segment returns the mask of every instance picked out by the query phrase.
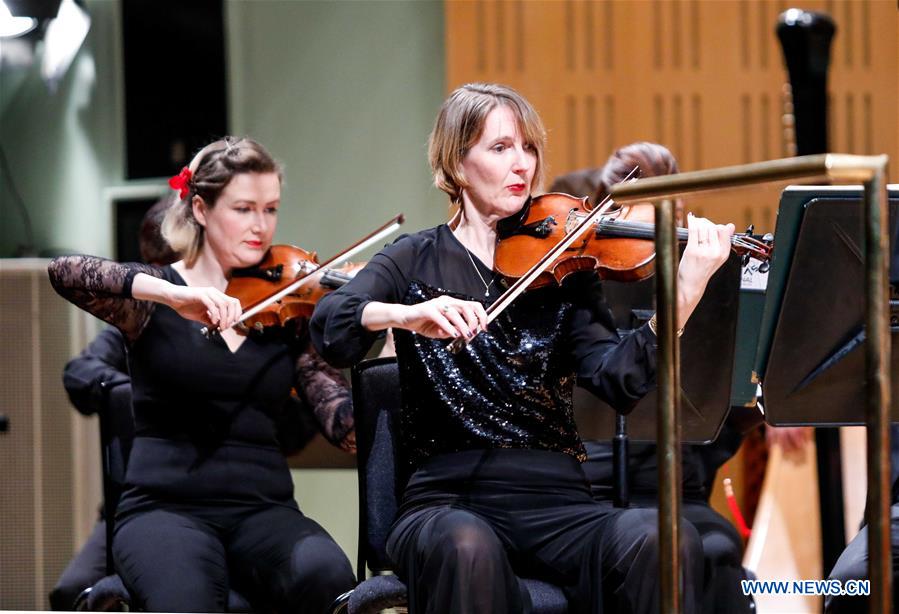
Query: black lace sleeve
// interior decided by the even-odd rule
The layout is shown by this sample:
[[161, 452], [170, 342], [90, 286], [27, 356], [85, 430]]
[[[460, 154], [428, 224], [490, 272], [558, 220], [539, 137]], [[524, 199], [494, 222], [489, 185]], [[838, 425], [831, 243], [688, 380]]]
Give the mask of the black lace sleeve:
[[298, 356], [296, 368], [296, 389], [312, 409], [322, 433], [329, 442], [348, 452], [355, 452], [355, 435], [352, 403], [348, 384], [341, 372], [327, 364], [315, 351], [311, 345], [307, 344], [306, 349]]
[[62, 297], [95, 316], [117, 327], [130, 342], [135, 341], [146, 325], [155, 306], [154, 302], [132, 299], [131, 288], [134, 277], [140, 272], [156, 277], [162, 277], [162, 272], [156, 267], [138, 263], [120, 263], [92, 256], [65, 256], [53, 260], [47, 268], [52, 286]]

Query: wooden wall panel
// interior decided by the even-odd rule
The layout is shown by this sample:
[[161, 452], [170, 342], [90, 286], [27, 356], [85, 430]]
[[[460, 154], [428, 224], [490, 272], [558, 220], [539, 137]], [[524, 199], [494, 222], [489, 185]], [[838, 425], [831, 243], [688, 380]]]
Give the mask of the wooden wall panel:
[[[602, 164], [615, 147], [637, 140], [657, 140], [672, 149], [684, 171], [790, 156], [790, 129], [783, 122], [787, 78], [774, 28], [779, 14], [789, 6], [783, 1], [642, 0], [633, 2], [594, 0], [474, 0], [446, 2], [447, 90], [470, 81], [497, 81], [517, 88], [538, 108], [549, 130], [548, 177], [584, 167]], [[803, 8], [829, 12], [839, 28], [832, 48], [830, 133], [830, 151], [890, 154], [893, 181], [899, 176], [899, 16], [893, 0], [806, 1]], [[743, 225], [753, 220], [759, 230], [773, 230], [776, 191], [743, 191], [690, 203], [699, 212]]]

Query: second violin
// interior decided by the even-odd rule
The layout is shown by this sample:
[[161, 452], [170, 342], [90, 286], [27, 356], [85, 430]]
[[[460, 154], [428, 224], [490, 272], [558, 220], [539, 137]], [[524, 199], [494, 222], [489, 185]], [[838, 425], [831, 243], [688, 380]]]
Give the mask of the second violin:
[[[350, 264], [337, 268], [356, 254], [395, 232], [404, 223], [404, 216], [400, 214], [322, 264], [318, 266], [316, 254], [297, 247], [286, 245], [272, 246], [264, 258], [258, 265], [234, 272], [225, 293], [239, 299], [243, 313], [236, 325], [245, 330], [261, 330], [269, 326], [281, 326], [293, 319], [310, 316], [316, 303], [324, 294], [346, 283], [364, 264]], [[203, 329], [204, 334], [211, 335], [210, 329]]]
[[262, 330], [269, 327], [286, 326], [291, 320], [310, 317], [318, 301], [326, 294], [346, 284], [366, 263], [346, 263], [336, 268], [323, 268], [319, 266], [317, 254], [292, 245], [273, 245], [260, 263], [253, 267], [234, 270], [225, 294], [239, 299], [243, 310], [247, 312], [299, 279], [309, 277], [307, 282], [241, 322], [246, 329]]

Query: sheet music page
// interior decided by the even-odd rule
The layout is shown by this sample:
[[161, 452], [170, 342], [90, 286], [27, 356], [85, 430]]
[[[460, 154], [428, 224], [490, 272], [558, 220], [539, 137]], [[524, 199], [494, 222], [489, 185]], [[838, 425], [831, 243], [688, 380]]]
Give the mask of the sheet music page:
[[765, 290], [767, 286], [769, 268], [763, 272], [759, 270], [762, 262], [754, 258], [750, 258], [749, 263], [742, 267], [741, 284], [741, 289], [761, 290]]

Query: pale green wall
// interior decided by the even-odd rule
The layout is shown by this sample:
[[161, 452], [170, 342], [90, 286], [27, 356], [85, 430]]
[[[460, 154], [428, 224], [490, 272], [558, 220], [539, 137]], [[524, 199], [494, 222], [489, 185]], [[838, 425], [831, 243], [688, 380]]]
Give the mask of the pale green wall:
[[[0, 119], [0, 140], [7, 155], [15, 182], [30, 213], [38, 249], [65, 248], [103, 255], [110, 254], [110, 213], [101, 201], [104, 187], [122, 182], [123, 125], [119, 49], [118, 4], [110, 1], [88, 0], [92, 23], [87, 41], [54, 95], [47, 91], [39, 76], [39, 60], [27, 71], [0, 71], [0, 87], [3, 103]], [[0, 256], [10, 256], [17, 245], [24, 241], [22, 220], [13, 205], [7, 180], [0, 187]]]
[[358, 483], [355, 470], [339, 469], [304, 469], [292, 471], [295, 484], [295, 496], [303, 513], [318, 522], [331, 534], [347, 555], [355, 572], [356, 567], [358, 524]]
[[277, 239], [317, 250], [323, 257], [401, 211], [407, 214], [407, 228], [418, 229], [445, 220], [446, 202], [431, 186], [426, 160], [426, 138], [444, 94], [443, 8], [440, 2], [240, 2], [227, 3], [232, 73], [231, 89], [233, 128], [236, 133], [253, 135], [268, 146], [285, 163], [287, 183]]
[[[407, 214], [407, 231], [443, 222], [446, 202], [431, 186], [425, 158], [425, 140], [444, 92], [443, 7], [441, 2], [416, 1], [304, 2], [306, 1], [226, 1], [229, 77], [229, 107], [233, 132], [252, 136], [266, 145], [285, 165], [284, 205], [277, 238], [328, 255], [400, 211]], [[64, 248], [101, 255], [111, 254], [110, 215], [102, 192], [109, 186], [124, 185], [124, 132], [119, 3], [112, 0], [87, 0], [93, 22], [87, 42], [55, 95], [50, 95], [39, 79], [37, 65], [24, 74], [0, 71], [0, 136], [20, 191], [31, 212], [39, 249]], [[358, 502], [354, 470], [294, 470], [298, 498], [304, 510], [330, 530], [355, 563]], [[12, 207], [8, 185], [0, 186], [0, 256], [9, 256], [21, 240], [22, 226]]]

